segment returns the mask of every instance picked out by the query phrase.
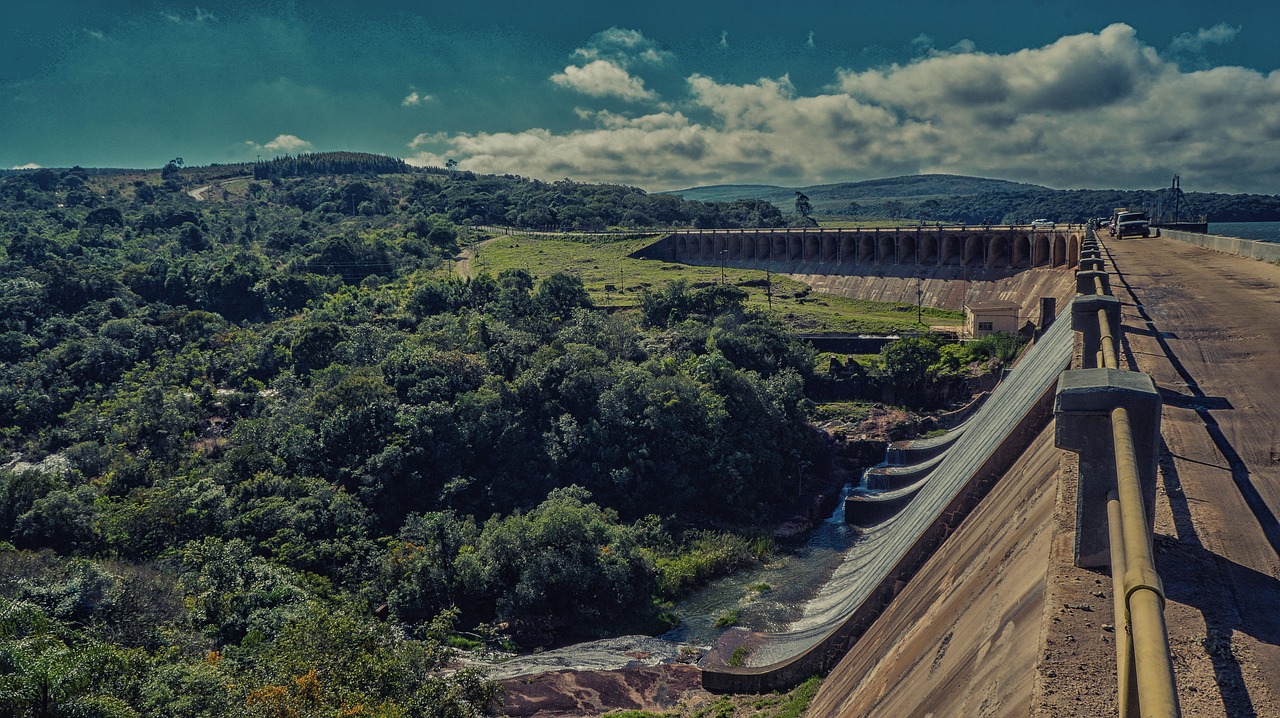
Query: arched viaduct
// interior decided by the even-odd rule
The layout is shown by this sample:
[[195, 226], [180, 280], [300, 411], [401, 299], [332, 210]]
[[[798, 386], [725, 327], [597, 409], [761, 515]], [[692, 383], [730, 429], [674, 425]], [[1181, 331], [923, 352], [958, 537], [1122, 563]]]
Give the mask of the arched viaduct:
[[674, 232], [637, 252], [638, 256], [675, 262], [702, 263], [817, 263], [840, 269], [838, 273], [865, 268], [889, 266], [954, 267], [1016, 270], [1044, 267], [1074, 268], [1078, 263], [1080, 243], [1085, 229], [1078, 226], [1050, 229], [1009, 226], [992, 227], [946, 228], [758, 229], [732, 230], [687, 230]]

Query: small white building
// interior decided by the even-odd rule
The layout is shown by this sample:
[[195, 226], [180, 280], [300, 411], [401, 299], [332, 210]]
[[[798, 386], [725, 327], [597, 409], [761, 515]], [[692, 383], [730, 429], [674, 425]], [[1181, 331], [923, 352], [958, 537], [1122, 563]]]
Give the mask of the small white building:
[[1017, 332], [1020, 327], [1019, 322], [1020, 304], [1015, 302], [999, 301], [988, 301], [965, 305], [965, 317], [964, 338], [973, 339], [997, 332]]

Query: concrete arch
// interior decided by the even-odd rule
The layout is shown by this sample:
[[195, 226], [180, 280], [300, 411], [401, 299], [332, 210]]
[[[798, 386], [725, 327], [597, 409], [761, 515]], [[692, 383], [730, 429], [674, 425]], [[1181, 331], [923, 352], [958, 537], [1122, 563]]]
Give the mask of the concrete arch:
[[1066, 264], [1068, 268], [1074, 267], [1078, 265], [1080, 253], [1080, 240], [1078, 235], [1072, 234], [1067, 241], [1067, 247]]
[[941, 238], [941, 243], [939, 259], [939, 264], [956, 266], [963, 264], [963, 253], [965, 242], [965, 238], [961, 236], [947, 234]]
[[919, 233], [915, 234], [904, 234], [900, 236], [897, 245], [897, 262], [904, 264], [918, 264], [918, 245], [917, 240]]
[[821, 238], [817, 235], [805, 233], [802, 237], [804, 244], [804, 261], [821, 261]]
[[876, 251], [876, 264], [896, 263], [896, 250], [895, 235], [886, 233], [880, 236]]
[[968, 235], [964, 240], [964, 244], [960, 262], [961, 266], [967, 267], [974, 266], [984, 266], [986, 258], [986, 238], [976, 235]]
[[788, 248], [788, 252], [787, 256], [789, 261], [803, 261], [803, 256], [804, 246], [802, 237], [788, 236], [787, 240]]
[[856, 263], [858, 260], [858, 237], [855, 235], [846, 235], [839, 236], [838, 240], [841, 244], [839, 252], [841, 263]]
[[861, 235], [858, 240], [857, 263], [872, 264], [876, 262], [876, 237], [872, 235]]
[[820, 261], [825, 262], [836, 262], [838, 259], [838, 244], [839, 238], [828, 234], [822, 234], [820, 240]]
[[774, 235], [770, 237], [771, 255], [771, 260], [782, 261], [788, 260], [788, 241], [785, 235]]
[[770, 259], [770, 239], [765, 235], [759, 234], [754, 236], [754, 245], [753, 256], [757, 259], [762, 260], [766, 260]]
[[1032, 267], [1050, 266], [1052, 263], [1052, 243], [1058, 239], [1061, 235], [1053, 235], [1052, 237], [1045, 235], [1036, 237], [1035, 245], [1033, 249], [1032, 262]]
[[921, 236], [917, 251], [918, 263], [922, 265], [936, 265], [940, 263], [939, 254], [940, 237], [932, 233]]
[[997, 235], [988, 239], [987, 255], [984, 265], [989, 268], [1009, 266], [1011, 252], [1010, 249], [1011, 242], [1008, 236]]
[[[1031, 266], [1032, 262], [1032, 238], [1024, 235], [1013, 238], [1009, 262], [1009, 266], [1016, 268], [1027, 268]], [[1041, 241], [1044, 236], [1037, 236], [1035, 241]]]

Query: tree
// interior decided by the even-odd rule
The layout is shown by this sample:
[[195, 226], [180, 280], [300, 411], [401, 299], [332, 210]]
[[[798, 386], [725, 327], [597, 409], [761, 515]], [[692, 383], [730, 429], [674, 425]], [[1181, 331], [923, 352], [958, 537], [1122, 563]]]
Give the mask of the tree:
[[930, 338], [908, 337], [889, 344], [881, 352], [882, 361], [886, 375], [894, 389], [898, 392], [900, 400], [923, 405], [931, 404], [934, 400], [933, 393], [934, 378], [929, 368], [938, 363], [941, 357], [940, 351], [936, 342]]
[[812, 210], [812, 205], [808, 196], [798, 191], [795, 194], [795, 211], [808, 222], [816, 224], [810, 217]]

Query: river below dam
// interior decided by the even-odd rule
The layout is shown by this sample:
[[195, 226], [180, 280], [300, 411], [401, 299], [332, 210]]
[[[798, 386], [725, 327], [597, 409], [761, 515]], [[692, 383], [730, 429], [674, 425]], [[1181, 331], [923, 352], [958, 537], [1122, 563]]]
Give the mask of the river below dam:
[[832, 515], [812, 529], [804, 540], [790, 546], [783, 544], [768, 563], [760, 563], [715, 580], [676, 603], [672, 611], [680, 620], [679, 626], [658, 637], [626, 636], [581, 643], [483, 665], [496, 680], [556, 670], [604, 670], [669, 662], [698, 655], [713, 644], [728, 627], [715, 625], [721, 616], [736, 610], [739, 618], [734, 625], [756, 631], [782, 631], [803, 615], [806, 603], [814, 598], [859, 541], [859, 529], [844, 523], [844, 497], [854, 487], [846, 485]]

